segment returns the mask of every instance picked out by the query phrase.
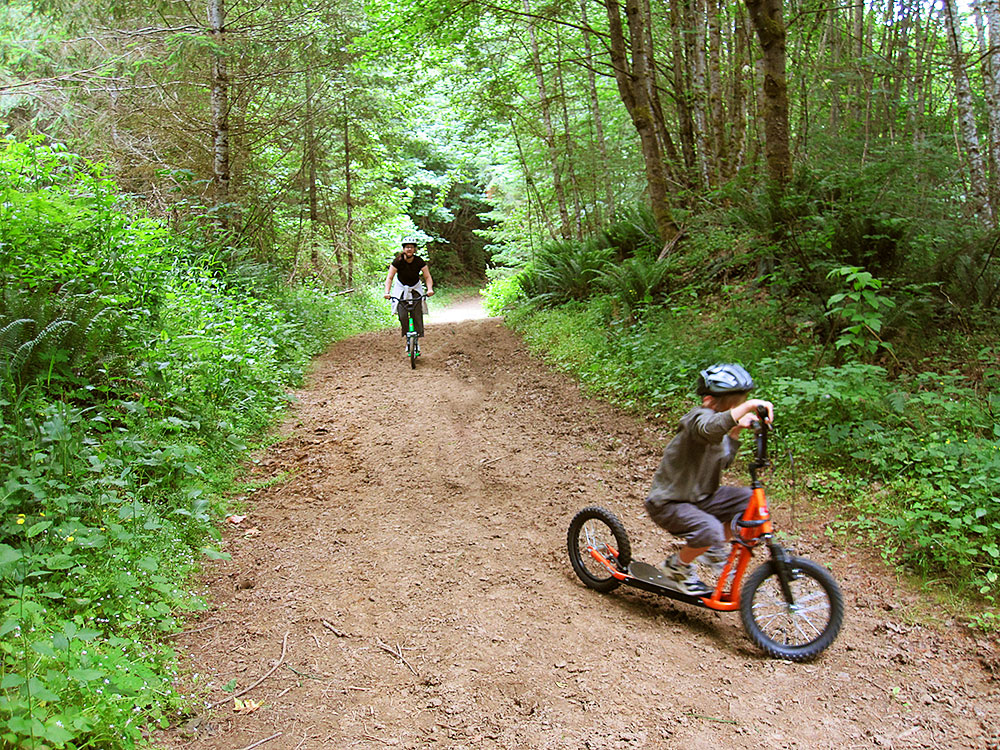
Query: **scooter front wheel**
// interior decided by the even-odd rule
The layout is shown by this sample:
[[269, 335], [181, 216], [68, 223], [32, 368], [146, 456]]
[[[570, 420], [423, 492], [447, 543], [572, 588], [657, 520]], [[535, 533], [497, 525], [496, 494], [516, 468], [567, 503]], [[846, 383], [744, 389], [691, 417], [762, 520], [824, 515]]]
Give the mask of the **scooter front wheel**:
[[789, 575], [790, 601], [786, 598], [775, 562], [771, 559], [755, 569], [745, 580], [740, 593], [740, 613], [745, 628], [752, 641], [770, 656], [798, 662], [813, 659], [832, 644], [841, 629], [844, 613], [843, 598], [835, 579], [825, 568], [808, 559], [791, 557], [786, 564]]
[[579, 511], [570, 522], [567, 538], [568, 551], [573, 569], [584, 584], [600, 592], [608, 592], [618, 587], [621, 583], [602, 562], [593, 556], [592, 551], [620, 570], [625, 571], [631, 561], [630, 543], [625, 528], [613, 513], [599, 506], [590, 506]]

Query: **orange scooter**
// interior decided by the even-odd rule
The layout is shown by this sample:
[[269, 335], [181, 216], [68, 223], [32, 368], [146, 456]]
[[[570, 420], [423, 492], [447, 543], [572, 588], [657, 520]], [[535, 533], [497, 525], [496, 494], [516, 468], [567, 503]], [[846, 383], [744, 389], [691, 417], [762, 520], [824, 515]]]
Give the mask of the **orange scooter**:
[[[570, 559], [574, 570], [584, 584], [598, 591], [609, 592], [623, 584], [698, 606], [719, 611], [739, 611], [745, 628], [751, 640], [769, 656], [798, 662], [813, 659], [832, 644], [840, 630], [844, 615], [843, 598], [835, 579], [824, 567], [808, 559], [791, 556], [773, 538], [773, 528], [763, 485], [758, 477], [758, 471], [768, 466], [768, 435], [772, 428], [765, 420], [766, 410], [760, 407], [755, 425], [755, 457], [750, 466], [752, 497], [744, 513], [733, 520], [731, 550], [713, 591], [707, 596], [685, 594], [670, 587], [661, 571], [648, 563], [632, 560], [630, 543], [623, 525], [615, 515], [603, 507], [592, 506], [579, 510], [570, 523], [567, 540]], [[770, 557], [746, 576], [750, 560], [763, 545]]]

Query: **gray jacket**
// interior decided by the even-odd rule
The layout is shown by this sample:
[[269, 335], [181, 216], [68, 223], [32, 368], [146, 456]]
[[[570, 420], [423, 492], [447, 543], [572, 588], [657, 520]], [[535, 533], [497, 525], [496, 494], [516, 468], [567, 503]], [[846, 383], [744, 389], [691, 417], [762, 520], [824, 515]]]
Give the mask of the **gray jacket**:
[[692, 410], [681, 418], [678, 431], [666, 447], [660, 464], [654, 476], [647, 502], [688, 502], [696, 504], [712, 496], [719, 487], [722, 471], [731, 464], [739, 448], [739, 441], [729, 437], [727, 433], [737, 425], [729, 411], [718, 412], [703, 406]]

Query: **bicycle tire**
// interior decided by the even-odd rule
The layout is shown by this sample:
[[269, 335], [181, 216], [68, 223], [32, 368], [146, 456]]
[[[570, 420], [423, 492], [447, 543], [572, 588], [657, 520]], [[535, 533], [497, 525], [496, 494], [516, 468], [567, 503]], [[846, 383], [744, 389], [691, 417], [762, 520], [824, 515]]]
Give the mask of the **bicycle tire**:
[[415, 369], [416, 365], [416, 351], [415, 338], [409, 335], [408, 340], [408, 353], [410, 364], [411, 369]]
[[625, 571], [631, 560], [631, 552], [630, 543], [624, 527], [614, 514], [600, 506], [589, 506], [578, 512], [570, 522], [567, 537], [567, 547], [572, 566], [576, 574], [585, 585], [600, 592], [610, 592], [619, 586], [621, 582], [617, 579], [598, 561], [592, 557], [589, 551], [592, 548], [602, 551], [605, 556], [617, 561], [619, 569]]
[[769, 560], [754, 570], [745, 581], [740, 592], [740, 611], [743, 624], [751, 640], [769, 656], [799, 662], [814, 659], [834, 642], [841, 628], [844, 614], [843, 597], [834, 578], [825, 568], [808, 559], [792, 557], [787, 564], [793, 576], [790, 585], [795, 601], [789, 604], [785, 599], [774, 561]]

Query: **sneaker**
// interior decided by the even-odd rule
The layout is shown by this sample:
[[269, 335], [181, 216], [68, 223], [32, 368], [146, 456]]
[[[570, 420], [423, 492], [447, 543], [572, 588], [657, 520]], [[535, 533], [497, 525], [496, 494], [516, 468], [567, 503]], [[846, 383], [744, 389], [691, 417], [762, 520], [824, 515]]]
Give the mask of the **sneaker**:
[[699, 562], [710, 570], [717, 579], [720, 576], [729, 557], [729, 550], [726, 545], [722, 544], [712, 547], [700, 556]]
[[694, 565], [682, 563], [676, 553], [662, 563], [660, 568], [666, 579], [665, 585], [687, 595], [698, 596], [705, 596], [711, 594], [711, 588], [698, 578]]

